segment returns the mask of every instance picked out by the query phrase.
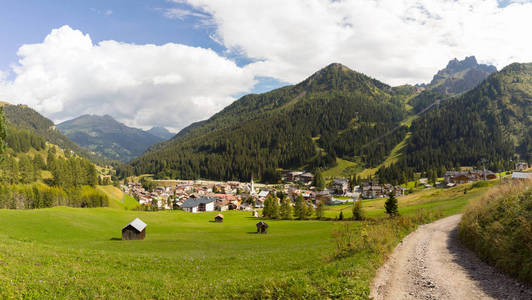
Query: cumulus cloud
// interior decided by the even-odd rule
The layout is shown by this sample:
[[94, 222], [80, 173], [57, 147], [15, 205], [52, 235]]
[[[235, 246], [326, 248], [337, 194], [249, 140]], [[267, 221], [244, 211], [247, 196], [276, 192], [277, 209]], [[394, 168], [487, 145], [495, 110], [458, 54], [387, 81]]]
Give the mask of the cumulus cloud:
[[[200, 10], [211, 16], [216, 25], [216, 39], [220, 41], [231, 51], [242, 53], [249, 58], [258, 61], [248, 66], [254, 73], [261, 76], [269, 76], [292, 83], [298, 82], [318, 69], [332, 62], [339, 62], [391, 84], [429, 82], [434, 73], [454, 57], [462, 58], [473, 54], [482, 62], [492, 63], [499, 68], [516, 61], [523, 62], [532, 61], [532, 39], [528, 38], [532, 22], [532, 3], [524, 1], [511, 1], [506, 7], [500, 7], [497, 0], [340, 0], [336, 1], [322, 0], [277, 0], [261, 1], [239, 0], [186, 0], [194, 9]], [[184, 0], [176, 0], [182, 4]]]
[[155, 45], [139, 45], [108, 41], [103, 41], [94, 45], [89, 35], [73, 29], [67, 26], [52, 30], [42, 43], [23, 45], [17, 54], [20, 58], [17, 64], [13, 65], [11, 71], [13, 79], [8, 81], [6, 74], [0, 74], [0, 98], [13, 103], [24, 103], [56, 121], [66, 120], [86, 113], [101, 114], [109, 114], [128, 125], [146, 128], [157, 125], [179, 130], [192, 122], [207, 118], [235, 100], [233, 95], [248, 91], [254, 86], [255, 82], [252, 72], [246, 68], [239, 67], [233, 62], [209, 49], [192, 47], [171, 43], [159, 46]]

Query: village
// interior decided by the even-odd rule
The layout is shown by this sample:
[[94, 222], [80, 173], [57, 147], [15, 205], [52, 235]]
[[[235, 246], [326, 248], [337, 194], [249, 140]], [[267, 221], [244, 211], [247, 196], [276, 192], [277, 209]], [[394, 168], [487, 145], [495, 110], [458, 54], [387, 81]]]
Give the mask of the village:
[[[226, 182], [201, 180], [151, 180], [151, 184], [147, 185], [137, 181], [130, 181], [121, 186], [123, 191], [136, 199], [144, 210], [174, 210], [178, 209], [193, 213], [211, 211], [222, 211], [233, 210], [254, 211], [263, 208], [266, 198], [270, 196], [279, 198], [287, 196], [294, 203], [299, 196], [316, 207], [318, 201], [326, 205], [331, 205], [354, 202], [360, 199], [375, 199], [388, 197], [392, 194], [398, 198], [411, 192], [403, 186], [381, 183], [377, 180], [371, 179], [362, 180], [357, 186], [345, 178], [333, 178], [324, 190], [319, 190], [313, 185], [314, 179], [314, 174], [302, 171], [284, 171], [281, 184], [266, 184], [254, 183], [253, 178], [248, 182], [230, 181]], [[488, 170], [476, 170], [472, 169], [463, 171], [447, 171], [441, 181], [434, 182], [434, 186], [428, 183], [428, 178], [419, 178], [420, 188], [449, 188], [459, 185], [482, 180], [491, 180], [499, 178], [497, 174]], [[516, 166], [516, 171], [512, 173], [512, 178], [519, 179], [526, 179], [532, 177], [530, 173], [519, 172], [528, 168], [528, 164], [519, 162]]]

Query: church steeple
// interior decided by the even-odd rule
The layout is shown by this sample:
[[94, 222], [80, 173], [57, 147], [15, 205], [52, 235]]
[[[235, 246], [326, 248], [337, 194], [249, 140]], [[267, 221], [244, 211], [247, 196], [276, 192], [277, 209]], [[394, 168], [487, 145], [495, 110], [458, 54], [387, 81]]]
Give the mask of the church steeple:
[[250, 192], [251, 195], [255, 195], [256, 194], [254, 185], [253, 176], [252, 174], [251, 176]]

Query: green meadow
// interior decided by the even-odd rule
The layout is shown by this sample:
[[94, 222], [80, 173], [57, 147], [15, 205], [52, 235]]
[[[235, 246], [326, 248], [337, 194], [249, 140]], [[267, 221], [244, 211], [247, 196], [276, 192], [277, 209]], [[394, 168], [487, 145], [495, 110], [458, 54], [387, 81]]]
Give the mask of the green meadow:
[[[85, 209], [61, 207], [33, 210], [0, 210], [0, 298], [85, 298], [181, 299], [270, 298], [368, 298], [369, 284], [378, 267], [403, 236], [415, 229], [416, 222], [405, 219], [390, 221], [385, 218], [382, 207], [383, 200], [369, 200], [364, 202], [366, 214], [373, 219], [367, 222], [306, 220], [302, 221], [267, 220], [270, 227], [268, 235], [255, 234], [258, 219], [251, 216], [250, 212], [224, 212], [225, 220], [222, 224], [212, 222], [216, 212], [193, 214], [177, 211], [145, 212], [108, 208]], [[459, 212], [471, 198], [479, 197], [490, 187], [482, 186], [463, 193], [464, 187], [448, 190], [423, 191], [399, 199], [400, 210], [405, 217], [419, 215], [419, 209], [439, 211], [433, 218]], [[137, 216], [148, 224], [146, 239], [141, 241], [121, 241], [121, 228]], [[327, 207], [326, 216], [334, 218], [341, 209], [347, 219], [351, 214], [350, 205]], [[346, 232], [350, 242], [345, 244]]]

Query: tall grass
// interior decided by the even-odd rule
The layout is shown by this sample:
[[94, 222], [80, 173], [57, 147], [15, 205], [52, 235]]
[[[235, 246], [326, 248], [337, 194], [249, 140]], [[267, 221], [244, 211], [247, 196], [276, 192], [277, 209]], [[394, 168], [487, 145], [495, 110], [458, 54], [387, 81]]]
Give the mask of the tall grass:
[[409, 233], [415, 230], [418, 225], [429, 223], [443, 217], [443, 212], [440, 210], [431, 211], [420, 209], [412, 216], [401, 216], [393, 218], [387, 218], [371, 219], [361, 222], [346, 223], [336, 229], [333, 233], [335, 248], [331, 259], [338, 259], [350, 256], [356, 253], [364, 251], [371, 252], [383, 258], [389, 254], [400, 240]]
[[462, 242], [479, 256], [483, 260], [493, 265], [500, 270], [527, 283], [532, 284], [532, 182], [512, 182], [492, 189], [476, 201], [470, 203], [465, 212], [459, 227], [459, 235]]

